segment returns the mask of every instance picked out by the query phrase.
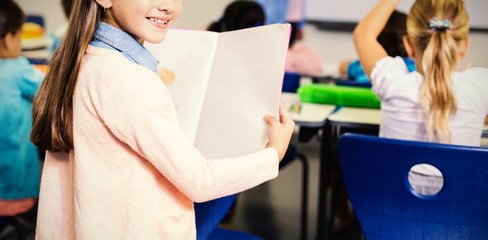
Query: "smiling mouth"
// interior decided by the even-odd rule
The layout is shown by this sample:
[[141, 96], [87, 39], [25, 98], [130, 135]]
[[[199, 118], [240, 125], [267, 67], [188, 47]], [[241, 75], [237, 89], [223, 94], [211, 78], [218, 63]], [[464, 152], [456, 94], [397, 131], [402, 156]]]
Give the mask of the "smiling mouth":
[[156, 18], [149, 18], [147, 19], [154, 23], [159, 24], [163, 24], [165, 25], [169, 23], [169, 20], [164, 20]]

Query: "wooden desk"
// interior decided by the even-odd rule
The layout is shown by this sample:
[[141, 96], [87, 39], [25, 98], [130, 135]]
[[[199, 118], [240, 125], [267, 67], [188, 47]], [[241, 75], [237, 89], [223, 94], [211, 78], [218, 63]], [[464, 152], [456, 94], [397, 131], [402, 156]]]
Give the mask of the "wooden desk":
[[359, 124], [366, 125], [379, 126], [381, 119], [381, 111], [378, 109], [355, 108], [347, 107], [342, 107], [336, 112], [328, 117], [328, 120], [332, 122], [336, 125], [341, 125], [346, 126], [353, 125], [355, 126]]

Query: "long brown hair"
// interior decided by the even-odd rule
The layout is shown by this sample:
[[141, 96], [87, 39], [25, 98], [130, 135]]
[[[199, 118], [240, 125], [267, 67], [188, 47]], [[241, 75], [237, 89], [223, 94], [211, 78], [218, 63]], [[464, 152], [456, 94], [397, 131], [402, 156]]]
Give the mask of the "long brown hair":
[[[458, 62], [458, 48], [461, 41], [467, 39], [469, 31], [469, 20], [463, 0], [417, 0], [412, 7], [407, 19], [407, 27], [408, 37], [416, 49], [423, 53], [422, 57], [421, 66], [424, 76], [424, 81], [420, 91], [420, 102], [426, 114], [426, 131], [430, 141], [437, 141], [446, 143], [450, 143], [451, 136], [448, 123], [449, 118], [456, 113], [457, 109], [456, 99], [453, 90], [453, 84], [451, 78], [452, 72], [457, 68]], [[428, 24], [435, 18], [442, 21], [449, 20], [451, 24], [447, 29], [432, 29]]]
[[85, 52], [93, 36], [94, 32], [103, 13], [103, 9], [93, 0], [74, 0], [67, 30], [64, 38], [59, 47], [55, 52], [50, 63], [50, 68], [33, 102], [33, 127], [31, 133], [31, 141], [40, 148], [55, 152], [60, 151], [69, 152], [73, 147], [72, 129], [73, 109], [73, 95], [81, 63]]

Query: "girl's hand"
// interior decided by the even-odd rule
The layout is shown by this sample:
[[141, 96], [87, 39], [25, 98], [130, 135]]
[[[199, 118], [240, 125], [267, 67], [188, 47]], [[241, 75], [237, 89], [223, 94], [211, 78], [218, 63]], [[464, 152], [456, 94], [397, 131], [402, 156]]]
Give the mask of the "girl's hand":
[[373, 81], [370, 77], [373, 69], [378, 61], [388, 55], [383, 46], [376, 40], [384, 28], [390, 16], [396, 8], [400, 0], [380, 0], [358, 24], [353, 33], [353, 41], [364, 71], [369, 78], [369, 79]]
[[281, 102], [279, 111], [280, 117], [279, 122], [275, 117], [268, 115], [265, 118], [269, 128], [268, 140], [267, 147], [271, 147], [275, 148], [278, 154], [280, 161], [282, 160], [285, 154], [289, 144], [292, 135], [294, 131], [295, 125], [283, 103]]

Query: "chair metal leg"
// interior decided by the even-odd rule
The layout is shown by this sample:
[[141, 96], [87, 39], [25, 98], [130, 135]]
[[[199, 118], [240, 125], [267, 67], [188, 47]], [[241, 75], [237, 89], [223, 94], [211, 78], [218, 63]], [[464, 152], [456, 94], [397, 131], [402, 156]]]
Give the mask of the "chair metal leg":
[[335, 183], [331, 190], [331, 197], [330, 218], [328, 224], [329, 234], [331, 233], [334, 228], [336, 213], [337, 208], [339, 204], [339, 200], [340, 196], [339, 197], [340, 192], [340, 188], [342, 183], [342, 178], [339, 176], [335, 177], [337, 178]]
[[296, 157], [302, 162], [303, 171], [302, 172], [302, 183], [301, 216], [300, 238], [300, 239], [305, 240], [307, 239], [307, 233], [308, 211], [308, 181], [309, 171], [308, 160], [305, 155], [299, 152], [298, 152]]

